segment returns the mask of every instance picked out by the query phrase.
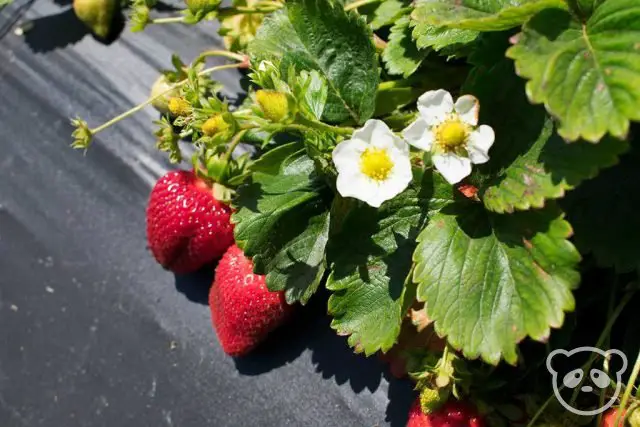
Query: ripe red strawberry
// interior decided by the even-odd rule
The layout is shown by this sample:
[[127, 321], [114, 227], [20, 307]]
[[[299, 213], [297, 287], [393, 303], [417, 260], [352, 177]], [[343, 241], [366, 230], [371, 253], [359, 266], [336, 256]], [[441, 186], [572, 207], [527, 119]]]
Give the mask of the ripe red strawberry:
[[147, 209], [147, 236], [149, 248], [156, 259], [163, 267], [176, 273], [187, 273], [197, 270], [205, 264], [219, 258], [233, 242], [233, 226], [230, 222], [231, 208], [213, 197], [212, 191], [205, 181], [195, 176], [193, 172], [183, 170], [168, 173], [158, 180], [151, 193]]
[[407, 427], [485, 427], [484, 421], [473, 406], [465, 402], [455, 401], [449, 401], [437, 410], [429, 414], [424, 414], [420, 406], [420, 399], [418, 398], [413, 404], [410, 410]]
[[624, 418], [626, 411], [624, 411], [620, 414], [618, 423], [616, 426], [615, 421], [618, 416], [618, 408], [611, 408], [604, 413], [600, 426], [601, 427], [623, 427], [624, 423]]
[[213, 325], [223, 349], [228, 354], [232, 356], [241, 356], [247, 354], [266, 338], [269, 333], [286, 321], [294, 307], [287, 304], [283, 292], [269, 292], [266, 286], [265, 276], [254, 274], [252, 263], [237, 246], [233, 245], [229, 248], [220, 261], [216, 270], [215, 279], [209, 294], [209, 305], [211, 310]]

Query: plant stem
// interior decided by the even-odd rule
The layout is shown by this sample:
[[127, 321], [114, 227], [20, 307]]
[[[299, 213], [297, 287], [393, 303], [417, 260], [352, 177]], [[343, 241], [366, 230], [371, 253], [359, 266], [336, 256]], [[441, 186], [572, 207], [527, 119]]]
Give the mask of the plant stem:
[[231, 158], [233, 152], [239, 144], [246, 133], [247, 133], [248, 129], [244, 129], [237, 133], [230, 142], [226, 152], [223, 159], [224, 161], [224, 168], [220, 178], [224, 178], [228, 169], [229, 162]]
[[[613, 285], [611, 290], [607, 312], [607, 319], [611, 316], [615, 306], [615, 298], [618, 288], [619, 282], [617, 276], [614, 276], [613, 281]], [[605, 395], [606, 388], [600, 389], [599, 398], [599, 407], [603, 406]], [[604, 358], [603, 363], [603, 368], [605, 372], [609, 375], [609, 367], [608, 360]], [[600, 426], [602, 419], [603, 413], [599, 413], [596, 421], [596, 425]], [[607, 347], [611, 346], [610, 345], [610, 336], [607, 336], [606, 340]]]
[[341, 135], [349, 136], [353, 133], [354, 129], [349, 127], [342, 127], [329, 125], [315, 120], [310, 120], [300, 115], [298, 118], [300, 123], [309, 128], [313, 128], [321, 131], [325, 131], [335, 133]]
[[379, 2], [382, 0], [358, 0], [349, 4], [344, 7], [344, 10], [347, 11], [359, 8], [359, 7]]
[[148, 24], [160, 24], [175, 23], [184, 22], [185, 17], [183, 16], [176, 16], [174, 17], [156, 18], [151, 20]]
[[[95, 128], [90, 130], [91, 134], [94, 135], [100, 132], [123, 119], [124, 119], [138, 112], [156, 100], [187, 83], [188, 79], [186, 79], [172, 85], [169, 89], [153, 97], [148, 98], [146, 101], [117, 116], [103, 124]], [[210, 73], [227, 69], [240, 68], [243, 64], [226, 64], [205, 69], [198, 73], [198, 76], [205, 75]]]
[[[535, 423], [540, 416], [555, 397], [555, 393], [552, 393], [549, 397], [534, 415], [528, 423], [526, 427], [533, 427]], [[559, 389], [558, 392], [562, 391], [565, 387], [563, 384]]]
[[[618, 305], [615, 310], [610, 316], [595, 346], [596, 348], [600, 348], [608, 336], [612, 327], [626, 305], [630, 300], [634, 293], [633, 292], [629, 292], [624, 295], [621, 301]], [[587, 362], [581, 367], [585, 373], [591, 366], [598, 354], [594, 353], [589, 357]], [[580, 390], [580, 387], [576, 387], [573, 392], [570, 404], [574, 403]]]
[[244, 14], [267, 14], [278, 10], [282, 7], [281, 5], [277, 7], [259, 8], [246, 7], [242, 6], [222, 8], [218, 9], [218, 17], [223, 18], [235, 15]]
[[640, 372], [640, 352], [639, 352], [635, 363], [629, 379], [625, 388], [625, 390], [619, 407], [620, 409], [617, 414], [614, 424], [614, 426], [618, 425], [622, 412], [623, 412], [630, 397], [637, 378]]
[[202, 59], [207, 57], [216, 56], [224, 57], [242, 62], [246, 59], [243, 55], [225, 50], [209, 50], [201, 53], [193, 62], [197, 62]]

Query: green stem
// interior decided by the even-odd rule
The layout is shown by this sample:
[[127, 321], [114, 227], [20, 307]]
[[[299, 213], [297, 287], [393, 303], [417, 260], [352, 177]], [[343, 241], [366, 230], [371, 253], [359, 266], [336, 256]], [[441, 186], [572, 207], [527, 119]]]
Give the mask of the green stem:
[[[618, 288], [619, 283], [617, 277], [618, 276], [614, 276], [612, 289], [611, 290], [607, 312], [607, 319], [611, 316], [615, 306], [615, 298]], [[599, 407], [603, 406], [605, 397], [606, 388], [600, 389], [599, 398]], [[609, 375], [609, 371], [608, 360], [604, 358], [603, 363], [603, 368], [605, 372]], [[603, 413], [599, 413], [596, 421], [596, 425], [601, 425]], [[606, 341], [606, 347], [609, 348], [610, 346], [610, 336], [607, 336]]]
[[635, 363], [629, 379], [626, 385], [624, 393], [619, 407], [620, 409], [617, 414], [615, 421], [613, 425], [616, 426], [618, 425], [621, 415], [624, 410], [631, 395], [634, 386], [640, 372], [640, 352], [639, 352]]
[[241, 14], [267, 14], [279, 10], [282, 6], [280, 5], [279, 7], [259, 8], [246, 7], [242, 6], [222, 8], [218, 9], [218, 17], [223, 18]]
[[300, 115], [298, 118], [299, 122], [306, 127], [316, 129], [322, 131], [331, 132], [340, 135], [349, 136], [353, 133], [354, 129], [349, 127], [342, 127], [329, 125], [315, 120], [310, 120]]
[[[94, 135], [104, 130], [114, 124], [138, 112], [153, 102], [169, 93], [175, 89], [180, 87], [187, 83], [187, 78], [173, 85], [165, 91], [155, 96], [149, 98], [142, 103], [119, 115], [99, 126], [90, 130], [91, 134]], [[226, 64], [205, 69], [198, 73], [198, 76], [205, 75], [210, 73], [227, 69], [238, 68], [243, 64]]]
[[[607, 339], [614, 324], [617, 319], [628, 302], [629, 302], [633, 295], [633, 292], [628, 292], [623, 298], [619, 304], [609, 318], [595, 346], [597, 348], [601, 348], [605, 340]], [[582, 366], [582, 370], [585, 372], [589, 370], [592, 364], [595, 360], [598, 354], [594, 353], [589, 357], [587, 362]], [[571, 404], [575, 403], [575, 400], [580, 391], [580, 387], [575, 387], [570, 403]]]
[[[546, 408], [556, 396], [553, 392], [549, 397], [534, 415], [528, 423], [526, 427], [533, 427], [538, 418], [540, 417]], [[565, 387], [563, 384], [559, 389], [558, 392], [562, 391]]]
[[352, 10], [366, 5], [380, 2], [382, 0], [358, 0], [351, 3], [344, 7], [345, 12], [346, 11]]
[[210, 50], [201, 53], [193, 62], [197, 62], [207, 57], [217, 56], [224, 57], [242, 62], [244, 62], [246, 58], [243, 55], [225, 50]]
[[246, 133], [247, 133], [248, 129], [244, 129], [237, 133], [230, 142], [226, 152], [223, 158], [224, 164], [224, 168], [222, 172], [221, 177], [225, 177], [229, 166], [229, 162], [231, 158], [233, 152], [237, 147]]
[[173, 17], [157, 18], [150, 20], [149, 24], [158, 24], [177, 23], [184, 22], [185, 18], [184, 16], [177, 16]]

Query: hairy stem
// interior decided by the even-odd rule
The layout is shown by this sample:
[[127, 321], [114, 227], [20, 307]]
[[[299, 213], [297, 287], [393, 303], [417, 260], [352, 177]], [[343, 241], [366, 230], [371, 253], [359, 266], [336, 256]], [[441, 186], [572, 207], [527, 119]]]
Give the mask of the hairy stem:
[[160, 24], [177, 23], [184, 22], [185, 18], [184, 16], [173, 16], [175, 17], [156, 18], [149, 21], [149, 24]]
[[629, 379], [626, 385], [624, 393], [619, 407], [620, 409], [617, 414], [616, 418], [613, 425], [617, 426], [620, 420], [621, 415], [624, 410], [631, 395], [634, 386], [640, 372], [640, 351], [638, 354], [633, 368]]
[[[633, 295], [633, 292], [627, 292], [624, 296], [616, 308], [611, 314], [595, 346], [597, 348], [601, 348], [603, 344], [609, 335], [612, 328], [615, 322]], [[583, 371], [588, 371], [595, 360], [598, 354], [593, 352], [587, 361], [582, 367]], [[574, 404], [580, 390], [580, 385], [575, 388], [570, 401], [570, 404]]]
[[241, 62], [244, 62], [247, 58], [243, 55], [225, 50], [209, 50], [201, 53], [193, 62], [197, 62], [207, 57], [218, 56], [227, 58]]
[[302, 116], [299, 116], [298, 119], [300, 123], [308, 128], [316, 129], [321, 131], [330, 132], [340, 135], [349, 136], [353, 133], [354, 129], [349, 127], [342, 127], [330, 125], [314, 120], [310, 120]]
[[[119, 115], [99, 126], [90, 130], [91, 134], [94, 135], [104, 130], [114, 124], [138, 112], [156, 100], [187, 83], [187, 78], [173, 85], [165, 91], [155, 96], [149, 98], [142, 103]], [[218, 71], [235, 68], [241, 68], [242, 64], [226, 64], [205, 69], [198, 73], [198, 76], [209, 74]]]
[[380, 2], [382, 0], [357, 0], [345, 6], [344, 9], [346, 11], [353, 10], [366, 5]]

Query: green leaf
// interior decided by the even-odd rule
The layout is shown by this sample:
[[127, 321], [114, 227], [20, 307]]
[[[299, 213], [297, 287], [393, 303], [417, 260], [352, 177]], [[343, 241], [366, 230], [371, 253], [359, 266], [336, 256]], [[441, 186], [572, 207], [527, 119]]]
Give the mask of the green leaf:
[[[543, 207], [546, 200], [563, 197], [566, 191], [574, 188], [584, 180], [596, 176], [600, 169], [616, 164], [619, 155], [628, 149], [628, 143], [611, 137], [599, 144], [591, 144], [584, 142], [569, 144], [562, 140], [555, 132], [553, 124], [542, 107], [531, 105], [525, 95], [524, 82], [515, 75], [512, 62], [504, 58], [496, 64], [478, 66], [473, 69], [462, 91], [475, 95], [480, 101], [480, 123], [485, 123], [493, 127], [496, 137], [494, 145], [490, 151], [490, 162], [475, 168], [472, 180], [478, 185], [483, 203], [487, 209], [499, 213]], [[473, 55], [478, 55], [497, 44], [497, 36], [486, 39], [486, 49], [480, 49]]]
[[432, 48], [438, 52], [446, 48], [456, 47], [472, 43], [478, 37], [479, 33], [475, 31], [455, 29], [430, 25], [423, 22], [416, 21], [412, 13], [411, 20], [411, 24], [413, 27], [412, 35], [416, 42], [417, 47], [420, 49]]
[[409, 17], [401, 17], [394, 25], [391, 30], [388, 43], [383, 53], [383, 59], [390, 74], [403, 75], [404, 79], [408, 77], [416, 71], [428, 54], [430, 50], [419, 50], [416, 46], [411, 34], [412, 32], [409, 23]]
[[332, 6], [328, 0], [295, 0], [287, 3], [288, 15], [283, 13], [275, 13], [266, 19], [249, 46], [249, 52], [254, 62], [269, 60], [280, 65], [280, 70], [286, 82], [290, 66], [294, 66], [296, 72], [317, 70], [328, 84], [328, 93], [323, 112], [323, 120], [331, 122], [339, 122], [351, 119], [361, 124], [372, 115], [378, 80], [378, 64], [371, 31], [355, 13], [348, 14], [338, 7]]
[[568, 195], [563, 202], [568, 217], [574, 227], [576, 244], [581, 251], [592, 253], [599, 265], [606, 267], [615, 267], [618, 272], [628, 272], [636, 269], [640, 271], [640, 193], [637, 186], [640, 181], [640, 149], [636, 147], [629, 153], [622, 157], [619, 165], [603, 172], [596, 178], [586, 182]]
[[301, 151], [304, 147], [301, 142], [296, 141], [290, 143], [284, 144], [272, 149], [264, 154], [251, 164], [250, 168], [252, 172], [260, 172], [271, 175], [276, 175], [280, 172], [281, 166], [288, 157]]
[[411, 268], [411, 254], [415, 246], [415, 238], [420, 228], [424, 223], [428, 212], [434, 211], [452, 199], [451, 187], [439, 179], [434, 183], [430, 174], [425, 176], [421, 188], [411, 187], [395, 198], [385, 203], [378, 210], [362, 204], [352, 209], [342, 224], [341, 231], [332, 238], [329, 250], [329, 258], [331, 262], [331, 272], [326, 287], [333, 292], [328, 303], [329, 312], [334, 318], [331, 325], [340, 335], [349, 335], [348, 342], [357, 351], [369, 355], [378, 350], [387, 351], [394, 343], [400, 330], [402, 319], [414, 297], [414, 290], [410, 280], [404, 285]]
[[[375, 48], [372, 41], [372, 33], [365, 21], [355, 12], [348, 13], [341, 7], [335, 5], [329, 0], [289, 0], [287, 4], [288, 16], [299, 37], [314, 63], [327, 80], [333, 95], [333, 103], [327, 102], [325, 109], [325, 118], [330, 121], [339, 121], [350, 117], [358, 123], [363, 123], [373, 114], [375, 97], [378, 83], [378, 63]], [[335, 107], [338, 100], [341, 104], [341, 109]], [[344, 114], [345, 109], [349, 115]]]
[[432, 26], [481, 31], [501, 31], [521, 25], [538, 12], [547, 8], [566, 8], [566, 3], [562, 0], [462, 0], [458, 1], [444, 0], [420, 0], [417, 5], [412, 15], [416, 21]]
[[328, 238], [329, 216], [324, 198], [326, 190], [325, 185], [314, 176], [313, 168], [309, 169], [301, 159], [307, 156], [297, 155], [297, 160], [284, 160], [279, 175], [272, 175], [260, 172], [254, 173], [250, 184], [240, 187], [233, 205], [236, 210], [231, 220], [236, 224], [234, 232], [237, 245], [253, 260], [255, 274], [266, 274], [267, 287], [273, 291], [284, 291], [288, 303], [299, 301], [304, 305], [317, 289], [326, 267], [324, 252]]
[[413, 277], [418, 286], [417, 299], [425, 302], [429, 318], [433, 320], [436, 332], [442, 336], [447, 336], [448, 342], [469, 358], [481, 357], [486, 363], [497, 364], [502, 358], [514, 365], [517, 360], [517, 343], [527, 336], [537, 340], [546, 340], [552, 327], [557, 328], [562, 325], [565, 311], [574, 310], [574, 299], [571, 291], [579, 284], [579, 273], [575, 270], [581, 256], [567, 239], [571, 234], [571, 228], [555, 207], [506, 215], [499, 215], [486, 212], [481, 205], [464, 200], [448, 206], [432, 217], [418, 239], [419, 244], [413, 256], [416, 265]]
[[405, 14], [408, 9], [409, 2], [404, 0], [385, 0], [377, 7], [373, 15], [373, 19], [370, 23], [371, 27], [376, 30], [386, 26], [392, 25], [401, 17]]
[[608, 132], [621, 139], [627, 135], [630, 120], [640, 120], [640, 4], [635, 0], [608, 0], [600, 5], [585, 23], [577, 22], [568, 11], [556, 9], [546, 9], [525, 24], [516, 44], [507, 51], [507, 55], [515, 60], [518, 74], [528, 80], [527, 93], [533, 103], [544, 103], [548, 111], [560, 120], [559, 134], [570, 142], [582, 138], [596, 143]]

